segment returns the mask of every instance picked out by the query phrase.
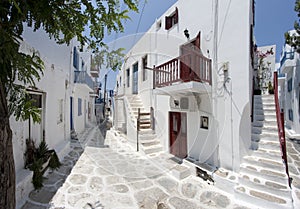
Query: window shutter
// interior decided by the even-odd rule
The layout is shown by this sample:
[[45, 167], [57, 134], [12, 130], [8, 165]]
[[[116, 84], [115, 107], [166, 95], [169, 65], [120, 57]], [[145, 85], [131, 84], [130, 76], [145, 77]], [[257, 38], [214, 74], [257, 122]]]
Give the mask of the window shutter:
[[172, 18], [167, 16], [165, 18], [165, 29], [168, 30], [172, 27]]
[[77, 51], [75, 46], [73, 49], [73, 65], [77, 70]]
[[177, 24], [178, 22], [178, 9], [176, 6], [174, 17], [174, 24]]

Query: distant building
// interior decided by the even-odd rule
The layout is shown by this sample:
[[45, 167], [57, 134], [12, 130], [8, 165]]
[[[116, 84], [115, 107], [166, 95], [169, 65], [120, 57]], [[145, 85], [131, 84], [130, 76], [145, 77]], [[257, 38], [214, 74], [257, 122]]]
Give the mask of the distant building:
[[[300, 138], [300, 86], [299, 88], [300, 82], [300, 72], [299, 68], [300, 58], [298, 53], [289, 45], [285, 44], [283, 48], [280, 60], [279, 76], [280, 86], [280, 90], [279, 88], [280, 93], [281, 109], [283, 109], [285, 116], [285, 123], [287, 136], [291, 138]], [[296, 31], [290, 31], [290, 33], [294, 33]]]

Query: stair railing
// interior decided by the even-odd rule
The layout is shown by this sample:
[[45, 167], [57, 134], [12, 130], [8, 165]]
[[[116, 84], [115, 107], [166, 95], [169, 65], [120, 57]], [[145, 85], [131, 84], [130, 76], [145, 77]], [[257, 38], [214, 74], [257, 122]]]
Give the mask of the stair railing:
[[137, 124], [137, 132], [136, 136], [137, 134], [137, 139], [136, 144], [137, 142], [136, 146], [137, 144], [137, 153], [139, 150], [139, 138], [140, 124], [140, 108], [138, 108]]
[[278, 81], [277, 72], [274, 72], [274, 94], [276, 111], [277, 125], [278, 129], [278, 133], [280, 145], [282, 159], [285, 166], [286, 173], [288, 177], [288, 181], [290, 188], [291, 186], [291, 180], [289, 176], [288, 163], [287, 159], [286, 142], [285, 136], [284, 121], [284, 112], [280, 110], [278, 95]]

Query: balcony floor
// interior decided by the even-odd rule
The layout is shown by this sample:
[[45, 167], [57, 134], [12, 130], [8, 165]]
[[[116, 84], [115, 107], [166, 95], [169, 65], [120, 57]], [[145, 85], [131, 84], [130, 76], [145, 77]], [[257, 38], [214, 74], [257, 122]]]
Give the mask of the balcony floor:
[[154, 89], [154, 93], [160, 95], [167, 95], [171, 94], [180, 95], [189, 95], [195, 93], [206, 93], [206, 94], [211, 92], [212, 88], [208, 83], [204, 83], [192, 81], [191, 82], [173, 83], [173, 85], [162, 87]]

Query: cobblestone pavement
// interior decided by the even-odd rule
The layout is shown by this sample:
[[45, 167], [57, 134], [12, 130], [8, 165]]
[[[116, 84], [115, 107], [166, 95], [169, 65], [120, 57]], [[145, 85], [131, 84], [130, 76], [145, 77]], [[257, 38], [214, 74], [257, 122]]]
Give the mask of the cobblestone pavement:
[[287, 152], [288, 160], [288, 164], [290, 176], [292, 179], [292, 183], [293, 197], [294, 205], [298, 205], [300, 208], [300, 140], [298, 139], [287, 139], [286, 142]]
[[150, 209], [188, 209], [211, 208], [246, 208], [235, 203], [231, 197], [200, 179], [192, 176], [180, 181], [176, 179], [169, 174], [170, 167], [178, 165], [175, 161], [170, 160], [170, 155], [166, 154], [162, 154], [156, 157], [149, 158], [137, 152], [127, 143], [126, 139], [120, 136], [116, 136], [110, 131], [105, 141], [105, 146], [87, 146], [63, 185], [58, 190], [48, 206], [51, 208], [84, 208], [129, 209], [139, 208]]
[[171, 160], [172, 156], [168, 154], [161, 154], [155, 157], [149, 158], [142, 154], [137, 152], [128, 144], [126, 139], [112, 131], [109, 131], [104, 144], [104, 138], [102, 134], [105, 127], [105, 122], [102, 125], [88, 128], [85, 132], [78, 136], [79, 140], [71, 142], [71, 150], [67, 156], [62, 160], [62, 166], [57, 170], [48, 172], [42, 189], [32, 191], [22, 209], [66, 208], [70, 208], [129, 209], [141, 208], [146, 209], [189, 209], [212, 208], [246, 208], [235, 203], [234, 198], [212, 186], [208, 184], [198, 177], [191, 176], [183, 180], [178, 180], [169, 174], [170, 168], [179, 164]]
[[[57, 170], [48, 172], [43, 188], [37, 191], [32, 191], [22, 209], [65, 208], [79, 208], [132, 209], [136, 208], [153, 209], [179, 209], [222, 208], [246, 209], [247, 207], [238, 204], [234, 197], [217, 189], [213, 185], [209, 185], [201, 179], [193, 176], [188, 177], [183, 180], [178, 180], [169, 174], [170, 168], [177, 165], [168, 154], [161, 154], [155, 157], [150, 158], [138, 152], [128, 144], [125, 138], [113, 131], [109, 131], [105, 141], [103, 135], [106, 129], [105, 123], [98, 126], [88, 128], [85, 132], [78, 136], [79, 140], [71, 142], [71, 150], [67, 156], [62, 160], [62, 166]], [[299, 176], [300, 170], [300, 144], [294, 141], [287, 140], [287, 146], [289, 162], [289, 169], [293, 182], [294, 200], [299, 202], [300, 196], [300, 180]]]

